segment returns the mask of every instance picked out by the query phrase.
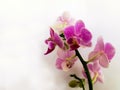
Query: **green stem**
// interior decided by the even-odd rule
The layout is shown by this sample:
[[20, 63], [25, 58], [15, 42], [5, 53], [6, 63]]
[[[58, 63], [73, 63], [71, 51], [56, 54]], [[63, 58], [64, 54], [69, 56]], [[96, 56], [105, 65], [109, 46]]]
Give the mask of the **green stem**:
[[81, 79], [74, 74], [73, 74], [69, 76], [73, 77], [81, 82], [83, 90], [85, 90], [85, 89], [82, 79]]
[[93, 90], [93, 86], [92, 81], [90, 74], [90, 73], [87, 66], [87, 62], [85, 61], [84, 60], [80, 54], [78, 50], [75, 50], [76, 54], [80, 60], [84, 68], [84, 70], [86, 74], [88, 80], [89, 90]]

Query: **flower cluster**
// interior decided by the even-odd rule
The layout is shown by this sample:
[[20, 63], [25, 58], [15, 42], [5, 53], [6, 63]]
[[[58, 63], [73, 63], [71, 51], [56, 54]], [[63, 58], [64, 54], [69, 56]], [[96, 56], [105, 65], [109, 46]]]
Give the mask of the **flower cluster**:
[[[83, 75], [85, 80], [85, 77], [88, 81], [89, 86], [89, 90], [93, 90], [92, 84], [98, 81], [103, 83], [103, 79], [102, 68], [107, 68], [112, 59], [115, 54], [115, 48], [109, 43], [104, 43], [102, 37], [99, 37], [95, 46], [94, 50], [90, 52], [88, 56], [88, 61], [84, 60], [78, 51], [78, 48], [89, 47], [93, 46], [92, 45], [92, 41], [91, 43], [92, 36], [91, 32], [87, 29], [83, 21], [82, 20], [78, 20], [75, 22], [73, 18], [71, 18], [69, 14], [65, 12], [62, 16], [58, 17], [57, 21], [56, 22], [50, 29], [50, 36], [49, 38], [45, 40], [45, 42], [48, 46], [48, 48], [44, 55], [46, 55], [52, 52], [55, 48], [57, 46], [59, 47], [57, 53], [58, 57], [56, 60], [56, 67], [61, 70], [66, 71], [67, 71], [72, 68], [72, 67], [77, 60], [79, 59], [81, 62], [83, 66], [83, 71], [81, 72]], [[83, 90], [85, 90], [83, 81], [85, 81], [75, 75], [71, 75], [77, 80], [72, 81], [69, 85], [72, 87], [75, 86], [73, 87], [79, 86], [83, 88]], [[57, 31], [59, 32], [54, 32]], [[78, 84], [80, 85], [77, 85]]]

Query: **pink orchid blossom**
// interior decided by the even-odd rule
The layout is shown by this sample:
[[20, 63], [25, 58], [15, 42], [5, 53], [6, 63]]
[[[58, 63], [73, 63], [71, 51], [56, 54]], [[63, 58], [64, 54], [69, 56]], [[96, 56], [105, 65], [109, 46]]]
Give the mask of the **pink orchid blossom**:
[[92, 51], [89, 55], [89, 61], [91, 58], [91, 61], [94, 61], [99, 60], [99, 64], [103, 67], [105, 68], [108, 67], [109, 64], [111, 60], [115, 54], [115, 48], [109, 43], [104, 44], [103, 40], [100, 36], [97, 41], [97, 43], [94, 49], [94, 51]]
[[74, 24], [73, 23], [73, 18], [71, 18], [70, 14], [67, 12], [65, 12], [61, 15], [63, 16], [58, 17], [57, 21], [59, 22], [66, 23], [68, 25]]
[[53, 24], [53, 28], [59, 32], [59, 33], [63, 33], [65, 27], [73, 24], [74, 23], [74, 19], [72, 18], [71, 17], [69, 13], [67, 12], [65, 12], [61, 15], [63, 16], [58, 17], [57, 21], [56, 22], [54, 26]]
[[[95, 62], [91, 64], [88, 64], [88, 68], [92, 79], [92, 82], [95, 83], [98, 81], [102, 83], [104, 82], [104, 77], [102, 72], [101, 67], [99, 64], [99, 62]], [[86, 79], [86, 75], [84, 71], [83, 70], [83, 75]]]
[[66, 39], [68, 44], [69, 44], [71, 50], [74, 50], [81, 46], [91, 46], [91, 42], [92, 36], [91, 32], [86, 29], [85, 26], [84, 22], [80, 20], [76, 22], [75, 26], [69, 26], [65, 28], [64, 33]]
[[50, 30], [50, 38], [49, 38], [46, 40], [45, 41], [46, 44], [48, 44], [48, 49], [46, 53], [45, 54], [45, 55], [50, 53], [54, 50], [56, 45], [57, 45], [61, 48], [65, 47], [64, 46], [63, 42], [59, 35], [56, 33], [54, 31], [51, 27]]
[[68, 71], [71, 67], [72, 69], [72, 67], [77, 59], [76, 54], [75, 56], [75, 51], [71, 51], [67, 50], [59, 49], [57, 53], [58, 57], [56, 61], [56, 66], [59, 70], [60, 69], [64, 71]]

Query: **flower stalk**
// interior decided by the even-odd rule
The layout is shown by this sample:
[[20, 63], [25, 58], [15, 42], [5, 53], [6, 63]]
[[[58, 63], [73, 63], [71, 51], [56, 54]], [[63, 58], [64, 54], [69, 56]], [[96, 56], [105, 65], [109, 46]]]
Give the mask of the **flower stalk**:
[[84, 70], [86, 74], [88, 82], [89, 88], [89, 90], [93, 90], [93, 85], [92, 81], [89, 70], [88, 69], [86, 61], [84, 61], [84, 60], [77, 49], [75, 50], [76, 54], [81, 62], [84, 68]]

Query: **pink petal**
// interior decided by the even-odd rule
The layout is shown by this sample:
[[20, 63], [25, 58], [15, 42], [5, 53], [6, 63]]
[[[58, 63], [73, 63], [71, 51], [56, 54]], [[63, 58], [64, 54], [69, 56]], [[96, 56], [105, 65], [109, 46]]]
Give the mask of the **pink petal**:
[[69, 22], [70, 17], [70, 13], [66, 12], [64, 12], [62, 16], [63, 20], [67, 22], [68, 20]]
[[58, 49], [57, 53], [58, 57], [62, 58], [60, 59], [65, 59], [70, 57], [74, 55], [75, 55], [75, 51], [72, 51], [68, 50]]
[[100, 71], [101, 69], [101, 65], [100, 67], [99, 61], [97, 61], [93, 63], [93, 67], [94, 71]]
[[64, 45], [62, 40], [58, 34], [54, 32], [54, 31], [51, 27], [50, 31], [51, 39], [61, 48], [63, 48]]
[[102, 72], [103, 71], [99, 71], [99, 73], [97, 74], [99, 74], [97, 78], [98, 81], [102, 83], [104, 82], [104, 76]]
[[59, 49], [58, 49], [57, 53], [58, 57], [60, 57], [62, 59], [66, 59], [67, 54], [65, 50]]
[[99, 58], [99, 62], [102, 67], [107, 68], [109, 64], [109, 61], [106, 55], [104, 54], [102, 54]]
[[86, 43], [83, 41], [81, 41], [80, 44], [87, 47], [91, 47], [92, 45], [92, 43], [90, 42]]
[[83, 21], [82, 20], [78, 20], [75, 25], [75, 30], [76, 34], [80, 34], [81, 32], [81, 28], [85, 27], [85, 25]]
[[105, 50], [104, 49], [104, 43], [102, 37], [99, 37], [97, 41], [97, 43], [94, 50], [97, 51]]
[[54, 31], [51, 27], [50, 29], [50, 34], [51, 38], [54, 38]]
[[66, 39], [68, 39], [74, 36], [74, 26], [70, 26], [66, 28], [65, 27], [64, 34]]
[[91, 32], [84, 28], [81, 30], [81, 35], [80, 36], [83, 42], [86, 43], [90, 42], [92, 38], [92, 36]]
[[54, 42], [50, 41], [48, 43], [48, 49], [46, 53], [43, 54], [46, 55], [50, 53], [54, 50], [56, 45], [55, 44]]
[[115, 49], [110, 43], [106, 43], [105, 46], [105, 52], [109, 60], [110, 62], [111, 60], [115, 54]]
[[[89, 61], [91, 58], [94, 59], [94, 61], [98, 59], [98, 57], [95, 57], [98, 52], [94, 51], [93, 51], [89, 54], [88, 59]], [[93, 58], [93, 57], [94, 57], [95, 58]]]
[[90, 70], [93, 72], [94, 71], [93, 66], [93, 64], [88, 64], [89, 71]]
[[62, 69], [62, 63], [65, 61], [63, 59], [57, 58], [56, 63], [57, 70], [58, 69]]

